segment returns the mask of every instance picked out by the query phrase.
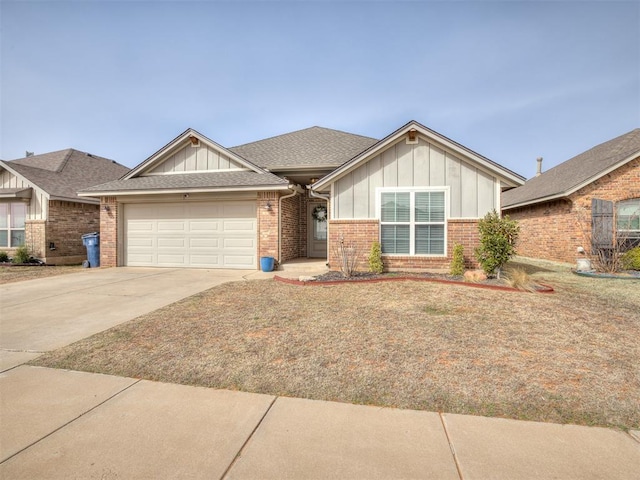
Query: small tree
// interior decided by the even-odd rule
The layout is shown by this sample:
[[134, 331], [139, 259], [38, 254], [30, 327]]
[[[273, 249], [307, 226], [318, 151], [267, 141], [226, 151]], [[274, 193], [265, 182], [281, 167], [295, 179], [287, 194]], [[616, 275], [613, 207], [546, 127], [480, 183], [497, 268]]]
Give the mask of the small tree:
[[372, 245], [368, 259], [370, 271], [377, 274], [381, 274], [383, 272], [384, 266], [382, 259], [382, 255], [381, 244], [377, 241], [373, 241]]
[[464, 257], [464, 246], [461, 244], [455, 244], [453, 250], [453, 254], [452, 261], [450, 267], [450, 275], [455, 276], [463, 276], [465, 268]]
[[516, 252], [515, 247], [519, 232], [519, 226], [516, 220], [510, 220], [509, 216], [500, 217], [495, 210], [479, 221], [480, 245], [475, 251], [476, 257], [486, 274], [491, 277], [496, 276], [500, 279], [501, 269]]

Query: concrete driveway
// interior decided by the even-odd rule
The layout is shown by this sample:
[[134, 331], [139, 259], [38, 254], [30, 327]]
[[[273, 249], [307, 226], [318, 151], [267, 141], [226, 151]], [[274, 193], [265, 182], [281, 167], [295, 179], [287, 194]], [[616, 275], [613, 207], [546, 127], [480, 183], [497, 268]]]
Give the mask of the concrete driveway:
[[241, 270], [123, 268], [89, 269], [77, 273], [21, 282], [0, 285], [0, 372], [34, 358], [43, 352], [59, 348], [174, 302], [225, 282], [260, 277], [261, 272]]

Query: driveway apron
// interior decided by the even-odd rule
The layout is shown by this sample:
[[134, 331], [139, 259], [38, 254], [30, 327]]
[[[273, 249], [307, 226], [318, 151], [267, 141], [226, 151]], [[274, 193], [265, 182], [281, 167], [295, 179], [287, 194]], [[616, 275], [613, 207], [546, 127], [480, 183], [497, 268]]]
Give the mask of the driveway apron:
[[43, 352], [59, 348], [189, 296], [223, 283], [242, 279], [254, 271], [240, 270], [118, 268], [106, 269], [90, 269], [78, 273], [9, 284], [0, 286], [0, 372], [31, 359]]

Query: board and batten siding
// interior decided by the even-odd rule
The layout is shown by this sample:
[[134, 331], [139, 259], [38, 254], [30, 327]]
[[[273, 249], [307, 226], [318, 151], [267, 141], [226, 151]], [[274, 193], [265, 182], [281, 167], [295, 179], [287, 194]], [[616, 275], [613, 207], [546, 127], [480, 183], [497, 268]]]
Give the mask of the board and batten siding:
[[201, 143], [199, 146], [195, 146], [188, 145], [175, 153], [153, 169], [148, 174], [153, 175], [171, 173], [178, 173], [202, 171], [236, 170], [245, 169], [245, 167], [233, 161], [226, 155]]
[[487, 213], [497, 208], [497, 179], [466, 161], [420, 138], [417, 144], [407, 144], [404, 139], [393, 145], [335, 182], [333, 192], [333, 215], [335, 219], [363, 219], [376, 217], [376, 187], [450, 187], [449, 208], [450, 218], [481, 218]]
[[0, 188], [32, 188], [32, 195], [30, 200], [28, 203], [27, 216], [27, 220], [47, 220], [47, 212], [48, 200], [46, 194], [41, 190], [30, 183], [18, 177], [6, 170], [2, 169], [0, 172]]

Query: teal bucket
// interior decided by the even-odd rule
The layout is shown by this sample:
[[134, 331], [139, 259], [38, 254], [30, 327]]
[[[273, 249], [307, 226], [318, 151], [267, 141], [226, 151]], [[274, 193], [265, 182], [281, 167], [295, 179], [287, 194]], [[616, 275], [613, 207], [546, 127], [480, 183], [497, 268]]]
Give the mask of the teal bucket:
[[273, 271], [274, 267], [275, 261], [274, 257], [261, 257], [260, 262], [261, 266], [261, 270], [264, 272], [269, 272]]

